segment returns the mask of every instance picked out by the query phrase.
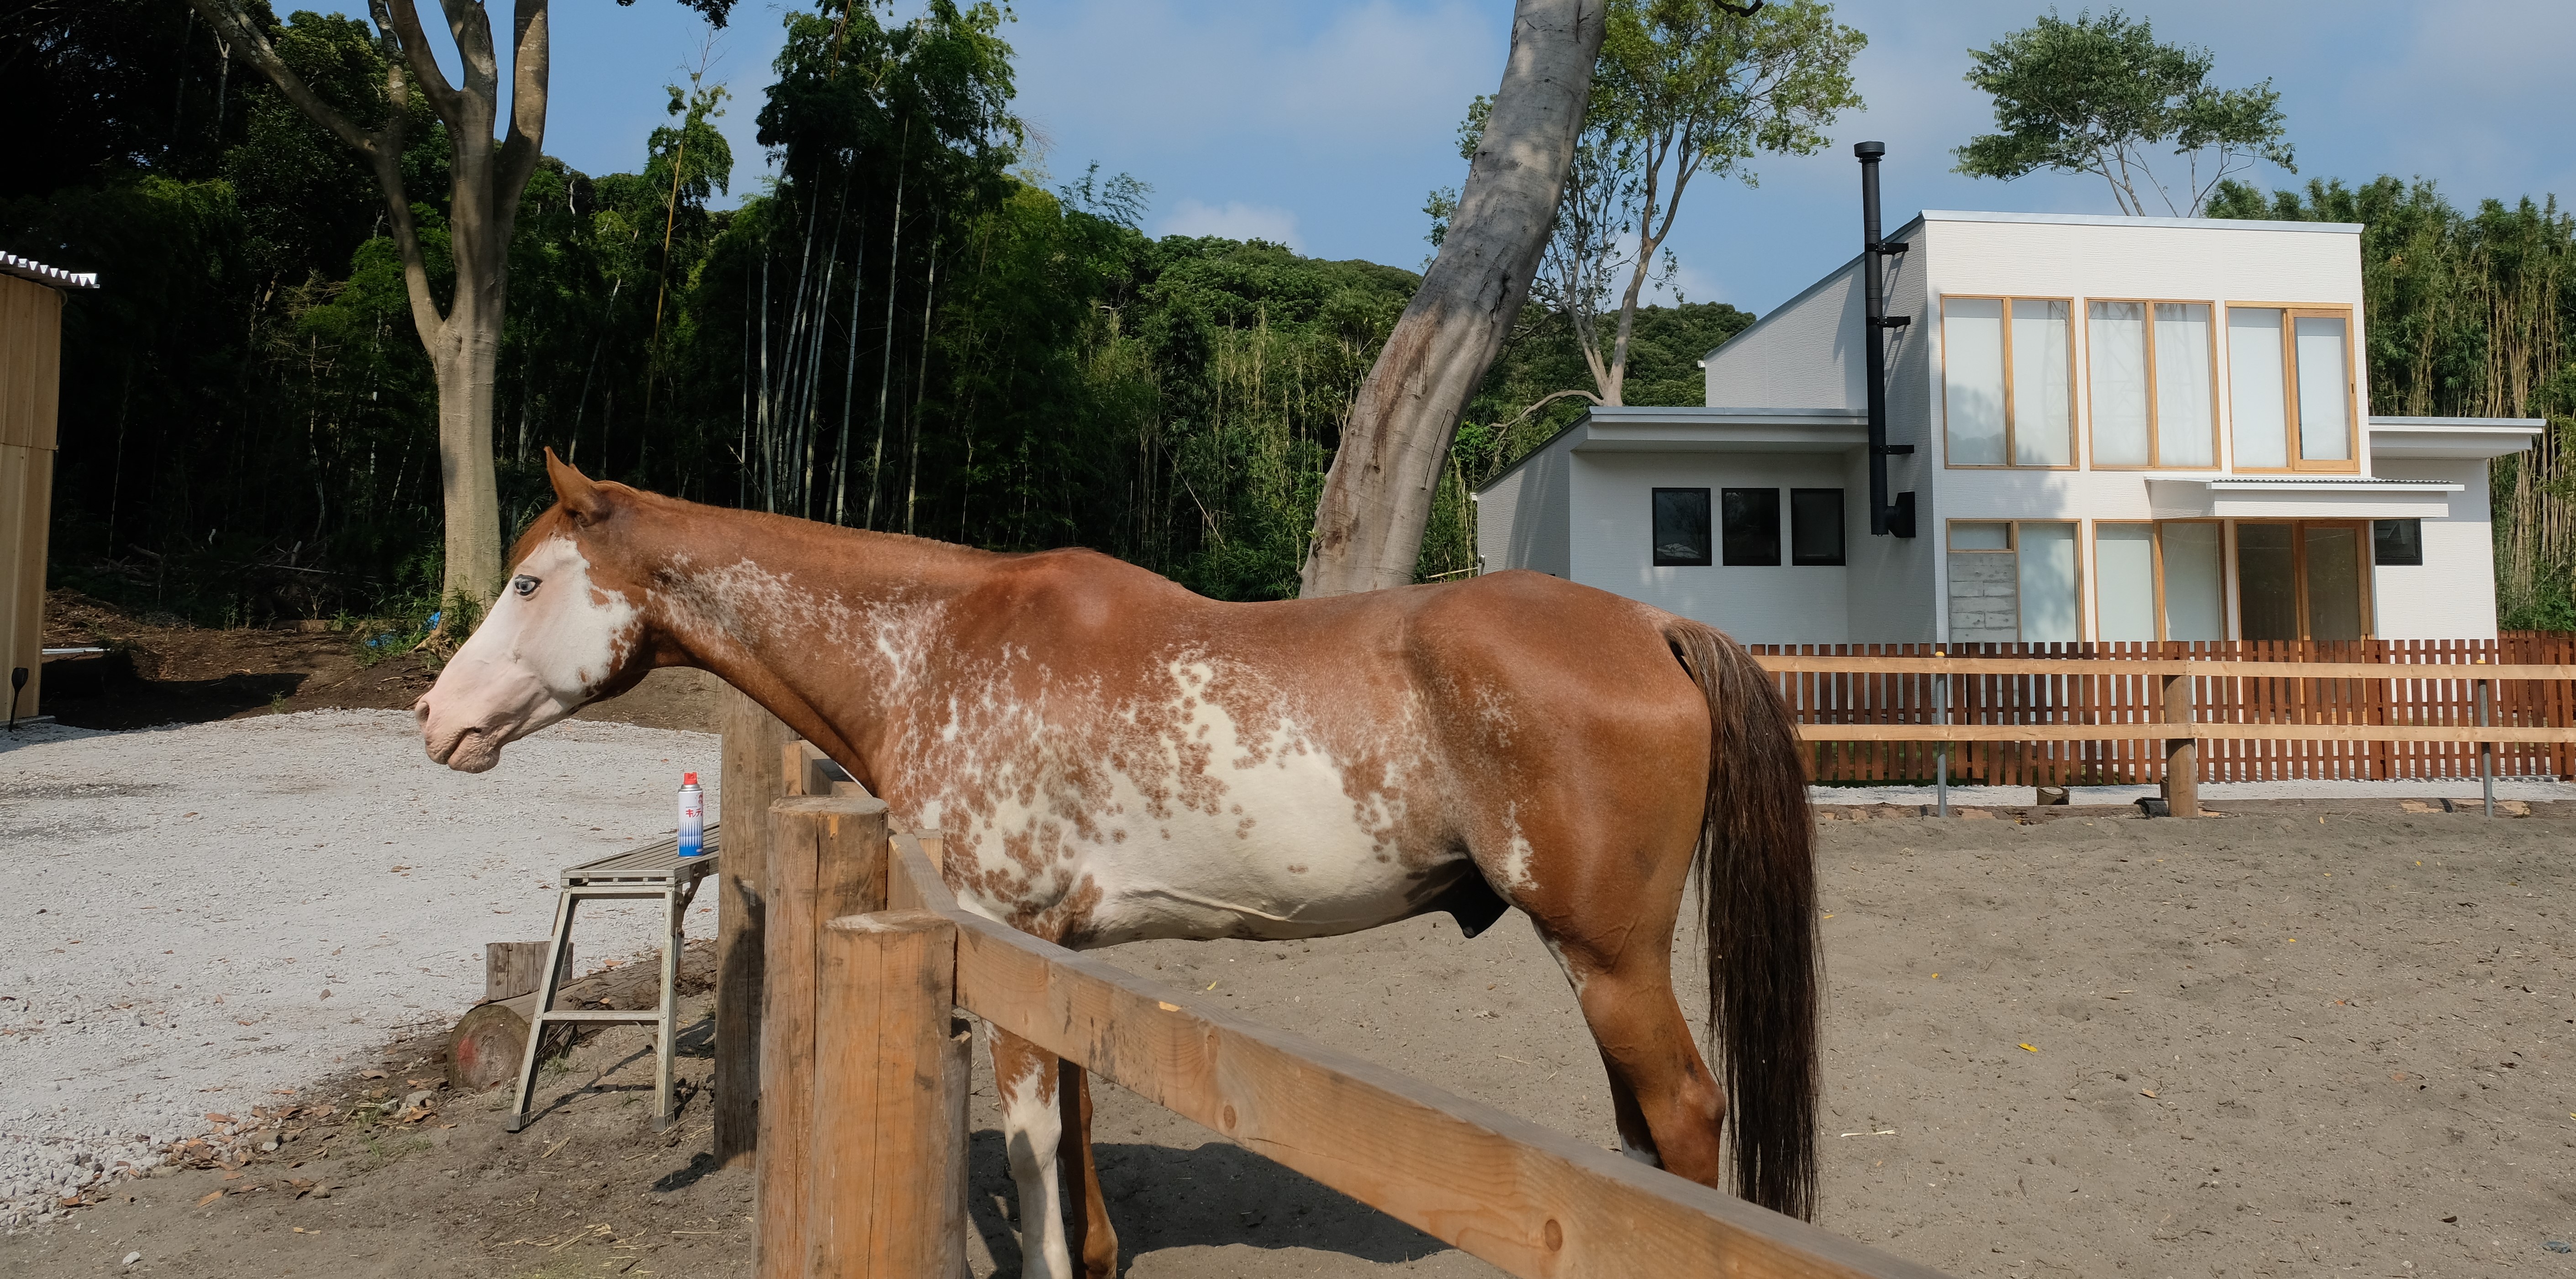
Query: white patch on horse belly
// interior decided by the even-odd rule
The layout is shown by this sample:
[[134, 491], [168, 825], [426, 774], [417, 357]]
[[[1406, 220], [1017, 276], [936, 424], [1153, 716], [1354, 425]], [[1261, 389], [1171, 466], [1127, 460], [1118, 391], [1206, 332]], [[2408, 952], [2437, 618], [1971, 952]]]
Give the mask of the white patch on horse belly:
[[[1412, 862], [1379, 832], [1396, 828], [1405, 808], [1401, 797], [1376, 796], [1357, 804], [1344, 788], [1342, 769], [1294, 716], [1282, 714], [1265, 739], [1247, 743], [1233, 715], [1207, 695], [1214, 673], [1207, 663], [1175, 663], [1168, 668], [1177, 685], [1174, 729], [1161, 742], [1163, 758], [1143, 767], [1146, 774], [1163, 773], [1163, 800], [1150, 799], [1126, 770], [1111, 775], [1108, 800], [1089, 813], [1093, 836], [1081, 840], [1065, 817], [1045, 810], [1044, 786], [1036, 809], [1020, 806], [1015, 794], [968, 835], [981, 870], [1018, 875], [1001, 850], [1003, 833], [1035, 833], [1052, 822], [1071, 857], [1048, 868], [1039, 888], [1064, 892], [1088, 879], [1101, 895], [1080, 926], [1094, 945], [1156, 937], [1250, 937], [1273, 939], [1332, 935], [1376, 926], [1410, 914], [1428, 866]], [[1183, 745], [1207, 747], [1207, 773], [1222, 789], [1212, 804], [1193, 808], [1167, 780], [1179, 775]]]

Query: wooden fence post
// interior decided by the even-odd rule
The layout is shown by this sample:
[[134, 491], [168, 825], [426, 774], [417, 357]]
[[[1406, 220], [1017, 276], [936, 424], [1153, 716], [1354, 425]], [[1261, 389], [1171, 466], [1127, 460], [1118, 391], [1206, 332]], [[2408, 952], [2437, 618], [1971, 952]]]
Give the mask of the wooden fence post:
[[713, 1066], [713, 1158], [720, 1168], [748, 1163], [757, 1146], [761, 1014], [763, 994], [763, 891], [768, 845], [768, 809], [783, 792], [780, 748], [795, 736], [784, 723], [742, 693], [728, 686], [723, 688], [721, 806], [738, 819], [723, 825], [718, 890], [718, 967]]
[[[2201, 816], [2197, 800], [2197, 740], [2190, 737], [2167, 738], [2166, 748], [2165, 797], [2171, 817], [2195, 819]], [[2194, 677], [2187, 673], [2163, 677], [2163, 718], [2168, 723], [2189, 724], [2194, 718]]]
[[810, 1150], [817, 1015], [816, 968], [824, 921], [879, 910], [884, 904], [889, 831], [886, 805], [874, 799], [851, 797], [790, 797], [773, 802], [768, 814], [769, 843], [766, 887], [765, 988], [761, 1026], [756, 1275], [761, 1279], [802, 1279], [808, 1262], [807, 1191], [812, 1172]]
[[965, 1273], [966, 1103], [970, 1078], [966, 1024], [953, 1020], [958, 926], [932, 911], [906, 910], [832, 919], [821, 930], [817, 974], [817, 1009], [806, 1223], [809, 1279], [888, 1279]]

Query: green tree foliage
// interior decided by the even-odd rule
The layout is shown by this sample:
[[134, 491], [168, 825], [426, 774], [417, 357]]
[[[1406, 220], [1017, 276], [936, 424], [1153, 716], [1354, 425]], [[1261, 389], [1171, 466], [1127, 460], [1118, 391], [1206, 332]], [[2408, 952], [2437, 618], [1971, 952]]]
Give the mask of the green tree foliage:
[[[2244, 89], [2220, 89], [2206, 83], [2215, 61], [2209, 50], [2155, 41], [2149, 20], [2131, 20], [2115, 7], [2097, 18], [2087, 10], [2070, 22], [2053, 11], [1982, 50], [1970, 50], [1975, 63], [1965, 79], [1993, 97], [1998, 132], [1975, 137], [1957, 150], [1957, 173], [2011, 180], [2042, 169], [2103, 177], [2124, 214], [2146, 215], [2152, 199], [2168, 215], [2199, 216], [2217, 185], [2261, 159], [2296, 173], [2283, 114], [2269, 79]], [[2168, 150], [2183, 163], [2158, 178], [2156, 154]]]
[[2209, 201], [2212, 217], [2361, 223], [2368, 373], [2374, 413], [2411, 416], [2542, 417], [2550, 424], [2533, 451], [2493, 462], [2491, 480], [2500, 614], [2507, 628], [2576, 629], [2576, 451], [2576, 357], [2561, 336], [2576, 329], [2576, 221], [2550, 199], [2484, 200], [2472, 214], [2453, 207], [2430, 182], [2381, 177], [2356, 189], [2338, 181], [2310, 181], [2304, 190], [2264, 194], [2242, 183], [2227, 182]]

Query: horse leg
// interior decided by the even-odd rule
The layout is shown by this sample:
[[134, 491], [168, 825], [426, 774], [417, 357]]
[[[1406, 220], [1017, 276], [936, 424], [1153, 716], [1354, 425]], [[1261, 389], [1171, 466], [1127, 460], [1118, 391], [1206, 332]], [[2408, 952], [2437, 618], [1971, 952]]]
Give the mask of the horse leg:
[[990, 1030], [997, 1091], [1002, 1106], [1004, 1138], [1019, 1205], [1023, 1279], [1073, 1279], [1059, 1197], [1059, 1151], [1065, 1123], [1058, 1103], [1059, 1057], [997, 1027]]
[[[1542, 926], [1544, 936], [1565, 970], [1608, 1073], [1614, 1111], [1624, 1154], [1711, 1187], [1721, 1187], [1724, 1166], [1721, 1137], [1727, 1102], [1702, 1057], [1672, 992], [1668, 950], [1663, 944], [1605, 949], [1574, 930]], [[1638, 928], [1636, 933], [1669, 937], [1669, 919], [1662, 930]], [[1624, 942], [1630, 930], [1623, 926], [1607, 934]]]
[[1087, 1071], [1070, 1061], [1061, 1061], [1058, 1092], [1063, 1112], [1063, 1126], [1072, 1134], [1070, 1143], [1059, 1148], [1061, 1171], [1076, 1210], [1068, 1220], [1069, 1252], [1082, 1259], [1085, 1279], [1115, 1279], [1117, 1272], [1117, 1238], [1109, 1220], [1098, 1179], [1091, 1138], [1093, 1109]]

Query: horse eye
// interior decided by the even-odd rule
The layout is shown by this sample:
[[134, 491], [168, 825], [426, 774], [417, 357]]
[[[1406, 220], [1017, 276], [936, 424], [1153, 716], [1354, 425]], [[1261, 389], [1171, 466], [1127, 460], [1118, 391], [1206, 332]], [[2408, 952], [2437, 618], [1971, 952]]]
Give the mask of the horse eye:
[[533, 594], [540, 584], [540, 580], [532, 576], [522, 574], [515, 577], [510, 585], [517, 595], [524, 598]]

